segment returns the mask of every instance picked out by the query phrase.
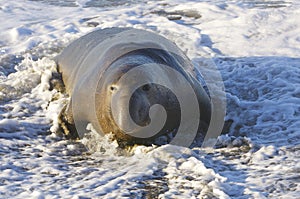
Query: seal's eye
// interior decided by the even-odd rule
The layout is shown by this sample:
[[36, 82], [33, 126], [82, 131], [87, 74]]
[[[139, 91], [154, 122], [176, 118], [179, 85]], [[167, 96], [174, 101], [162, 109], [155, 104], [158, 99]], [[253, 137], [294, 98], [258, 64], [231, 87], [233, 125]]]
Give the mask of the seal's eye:
[[150, 89], [150, 85], [149, 84], [145, 84], [142, 88], [143, 91], [149, 91]]
[[118, 89], [117, 88], [116, 86], [110, 86], [110, 91], [114, 91]]

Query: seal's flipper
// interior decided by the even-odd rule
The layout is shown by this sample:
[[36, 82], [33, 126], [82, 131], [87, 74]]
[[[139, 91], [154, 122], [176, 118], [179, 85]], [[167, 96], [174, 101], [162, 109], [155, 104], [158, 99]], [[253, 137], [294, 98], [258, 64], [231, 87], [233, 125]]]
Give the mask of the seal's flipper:
[[52, 72], [52, 76], [49, 83], [50, 83], [50, 90], [53, 90], [54, 89], [62, 93], [65, 93], [65, 87], [64, 83], [62, 79], [62, 74], [58, 72]]
[[70, 100], [70, 102], [64, 106], [59, 115], [59, 122], [62, 133], [66, 138], [73, 139], [77, 139], [79, 138], [78, 135], [75, 125], [73, 117], [71, 105], [72, 105], [72, 100]]

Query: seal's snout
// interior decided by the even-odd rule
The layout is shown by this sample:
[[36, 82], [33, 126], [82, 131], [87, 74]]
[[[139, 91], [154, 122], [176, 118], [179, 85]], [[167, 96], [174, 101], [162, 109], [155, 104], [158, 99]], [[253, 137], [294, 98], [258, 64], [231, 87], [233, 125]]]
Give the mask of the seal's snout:
[[141, 126], [145, 126], [149, 124], [150, 122], [149, 111], [151, 104], [146, 92], [141, 88], [140, 88], [136, 90], [132, 96], [129, 102], [129, 109], [130, 115], [135, 123], [136, 123]]
[[[117, 113], [116, 118], [115, 117], [116, 122], [122, 126], [122, 125], [126, 125], [130, 119], [134, 121], [137, 125], [141, 126], [145, 126], [149, 124], [150, 122], [149, 112], [150, 106], [151, 105], [146, 92], [144, 91], [149, 89], [148, 86], [143, 87], [145, 88], [140, 88], [135, 91], [132, 96], [127, 92], [123, 90], [122, 89], [122, 93], [117, 91], [118, 92], [113, 93], [112, 98], [115, 98], [117, 102], [116, 105], [115, 109]], [[128, 110], [124, 107], [129, 107], [129, 113]], [[128, 98], [130, 98], [129, 103], [128, 102]], [[122, 88], [125, 89], [126, 91], [126, 88]]]

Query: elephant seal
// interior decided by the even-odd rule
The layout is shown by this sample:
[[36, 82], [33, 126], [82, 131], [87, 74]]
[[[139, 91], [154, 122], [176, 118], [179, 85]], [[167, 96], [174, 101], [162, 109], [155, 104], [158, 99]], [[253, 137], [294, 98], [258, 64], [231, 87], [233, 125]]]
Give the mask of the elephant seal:
[[[197, 79], [191, 63], [181, 50], [173, 43], [163, 37], [148, 31], [130, 28], [107, 28], [94, 31], [76, 40], [66, 47], [56, 59], [57, 64], [67, 91], [71, 98], [67, 107], [62, 110], [62, 120], [66, 124], [64, 128], [73, 137], [78, 134], [81, 139], [85, 135], [87, 123], [91, 123], [98, 133], [105, 134], [112, 133], [119, 143], [132, 144], [153, 144], [157, 138], [172, 132], [174, 137], [184, 118], [190, 122], [186, 125], [196, 127], [197, 134], [209, 125], [211, 114], [210, 98]], [[194, 97], [198, 102], [192, 106], [186, 106], [189, 110], [182, 110], [181, 98], [189, 99]], [[133, 134], [151, 126], [147, 134]], [[124, 75], [131, 74], [130, 80], [123, 80]], [[186, 84], [192, 90], [193, 94], [187, 92]], [[191, 112], [199, 112], [196, 116], [190, 115]], [[188, 131], [187, 127], [183, 130]]]

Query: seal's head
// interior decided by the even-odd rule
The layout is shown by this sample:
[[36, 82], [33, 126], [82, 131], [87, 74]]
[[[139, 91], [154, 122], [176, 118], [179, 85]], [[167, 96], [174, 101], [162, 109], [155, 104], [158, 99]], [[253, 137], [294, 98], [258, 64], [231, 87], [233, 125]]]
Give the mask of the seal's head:
[[[168, 72], [163, 70], [158, 75], [157, 71], [149, 70], [143, 70], [133, 73], [134, 77], [125, 83], [121, 80], [124, 75], [143, 65], [156, 64], [160, 64], [169, 65], [177, 70], [190, 81], [188, 74], [171, 58], [169, 54], [164, 53], [160, 50], [150, 49], [144, 49], [131, 52], [124, 55], [116, 60], [105, 70], [99, 83], [96, 95], [96, 109], [97, 116], [102, 132], [106, 134], [112, 132], [118, 141], [125, 141], [130, 144], [136, 143], [145, 144], [153, 144], [155, 139], [160, 136], [174, 131], [180, 126], [181, 116], [180, 104], [176, 96], [171, 89], [159, 84], [152, 82], [159, 82], [158, 79], [171, 83], [173, 78]], [[149, 126], [150, 132], [143, 135], [137, 134], [141, 129]], [[151, 132], [155, 128], [160, 129], [155, 132]], [[141, 80], [146, 83], [138, 85]], [[176, 83], [183, 84], [181, 81]], [[162, 121], [164, 123], [159, 125]]]
[[[154, 139], [162, 135], [172, 131], [178, 127], [180, 123], [180, 105], [175, 95], [170, 89], [158, 84], [153, 83], [160, 79], [171, 82], [170, 76], [166, 73], [160, 73], [159, 78], [155, 72], [150, 70], [135, 74], [135, 78], [125, 84], [120, 81], [124, 74], [128, 73], [131, 70], [144, 64], [166, 64], [165, 55], [152, 49], [150, 50], [140, 50], [129, 53], [115, 60], [107, 69], [104, 73], [99, 83], [96, 95], [96, 110], [99, 123], [102, 129], [102, 132], [106, 134], [112, 132], [118, 140], [123, 140], [129, 143], [153, 144]], [[157, 109], [152, 109], [153, 105], [158, 105], [162, 106], [166, 114], [166, 121], [161, 129], [153, 135], [151, 133], [143, 136], [135, 136], [135, 131], [139, 131], [141, 128], [151, 125], [149, 124], [155, 125], [154, 120], [161, 117], [161, 110]], [[143, 81], [148, 82], [135, 88], [140, 78], [143, 78]], [[130, 125], [132, 121], [136, 124], [132, 128]], [[115, 115], [113, 115], [112, 109], [114, 109]]]

